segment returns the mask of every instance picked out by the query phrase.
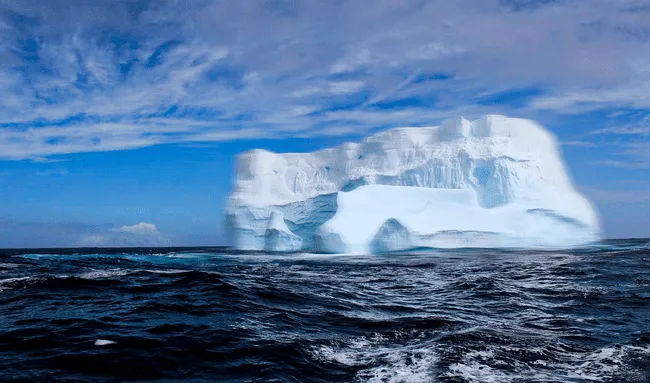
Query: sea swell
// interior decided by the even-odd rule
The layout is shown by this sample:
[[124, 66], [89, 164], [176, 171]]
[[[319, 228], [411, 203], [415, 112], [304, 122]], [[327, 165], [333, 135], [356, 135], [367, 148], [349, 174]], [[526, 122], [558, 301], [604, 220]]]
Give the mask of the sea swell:
[[644, 382], [650, 380], [650, 265], [650, 248], [647, 242], [619, 241], [592, 248], [558, 252], [498, 250], [425, 251], [391, 256], [340, 257], [315, 254], [283, 255], [198, 249], [153, 249], [97, 251], [7, 251], [0, 261], [0, 369], [3, 381], [71, 382], [76, 381], [116, 382], [120, 381], [375, 382]]

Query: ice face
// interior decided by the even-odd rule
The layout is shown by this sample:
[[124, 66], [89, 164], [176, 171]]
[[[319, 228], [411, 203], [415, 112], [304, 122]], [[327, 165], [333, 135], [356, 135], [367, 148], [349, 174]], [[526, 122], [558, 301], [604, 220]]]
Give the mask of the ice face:
[[271, 216], [274, 212], [282, 214], [286, 227], [294, 234], [302, 238], [302, 249], [314, 249], [314, 233], [319, 227], [333, 217], [337, 210], [337, 193], [317, 196], [306, 200], [278, 206], [269, 206], [229, 205], [227, 212], [227, 221], [232, 244], [235, 248], [243, 250], [265, 250], [266, 235], [269, 224], [272, 220]]
[[393, 129], [369, 137], [358, 143], [351, 143], [311, 153], [278, 154], [260, 150], [244, 153], [238, 159], [235, 187], [228, 201], [227, 214], [233, 244], [236, 248], [253, 250], [294, 251], [298, 245], [303, 249], [331, 252], [385, 252], [420, 246], [450, 247], [467, 246], [569, 246], [597, 240], [599, 235], [598, 217], [588, 201], [575, 191], [560, 156], [554, 137], [534, 121], [497, 116], [486, 116], [472, 122], [459, 117], [445, 122], [439, 127]]
[[382, 225], [374, 236], [369, 246], [369, 251], [374, 254], [381, 253], [387, 253], [409, 249], [413, 247], [414, 243], [410, 230], [397, 220], [393, 218], [390, 218]]
[[264, 250], [271, 252], [292, 252], [301, 250], [302, 246], [302, 238], [292, 233], [286, 224], [283, 215], [280, 211], [273, 211], [269, 219], [265, 235]]

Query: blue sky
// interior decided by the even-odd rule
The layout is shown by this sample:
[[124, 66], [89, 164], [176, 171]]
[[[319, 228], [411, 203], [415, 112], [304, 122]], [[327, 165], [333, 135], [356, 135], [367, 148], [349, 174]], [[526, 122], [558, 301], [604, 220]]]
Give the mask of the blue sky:
[[[461, 115], [471, 119], [490, 113], [536, 119], [553, 131], [563, 144], [562, 150], [577, 187], [598, 205], [607, 237], [650, 237], [650, 1], [459, 0], [455, 1], [395, 0], [356, 1], [256, 0], [239, 2], [227, 0], [165, 1], [123, 0], [0, 0], [0, 247], [147, 244], [222, 245], [222, 207], [232, 181], [233, 155], [258, 146], [277, 151], [308, 151], [360, 138], [372, 132], [398, 126], [436, 125], [445, 119]], [[143, 221], [155, 226], [135, 226]]]

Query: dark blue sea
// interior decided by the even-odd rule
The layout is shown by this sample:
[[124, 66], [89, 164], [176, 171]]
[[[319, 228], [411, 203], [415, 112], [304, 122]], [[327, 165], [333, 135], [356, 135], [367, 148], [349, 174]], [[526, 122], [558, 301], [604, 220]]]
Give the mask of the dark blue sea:
[[0, 250], [0, 382], [482, 382], [650, 382], [650, 241], [608, 241], [601, 245], [568, 251], [468, 250], [425, 251], [389, 256], [336, 256], [312, 254], [282, 255], [232, 252], [226, 249], [136, 249]]

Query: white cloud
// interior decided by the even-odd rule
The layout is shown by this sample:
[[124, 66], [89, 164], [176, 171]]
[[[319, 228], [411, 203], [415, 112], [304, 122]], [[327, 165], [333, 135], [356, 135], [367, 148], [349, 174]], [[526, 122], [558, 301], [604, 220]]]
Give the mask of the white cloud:
[[[523, 86], [542, 86], [545, 92], [517, 111], [528, 116], [539, 112], [576, 113], [608, 107], [650, 108], [650, 41], [647, 23], [649, 12], [630, 10], [639, 0], [555, 2], [515, 11], [505, 0], [420, 1], [377, 0], [371, 5], [357, 1], [327, 2], [299, 1], [266, 3], [211, 0], [196, 2], [129, 2], [62, 0], [35, 0], [27, 2], [0, 0], [0, 25], [4, 37], [0, 45], [0, 159], [40, 158], [65, 153], [130, 149], [165, 143], [232, 140], [241, 138], [331, 135], [348, 135], [351, 129], [366, 131], [385, 125], [434, 124], [459, 112], [471, 117], [486, 112], [508, 112], [508, 107], [480, 106], [472, 103], [478, 96]], [[374, 103], [425, 97], [436, 101], [418, 110], [407, 105], [398, 110], [373, 108]], [[454, 76], [444, 81], [419, 81], [419, 77], [444, 72]], [[8, 11], [31, 18], [23, 22], [8, 17]]]
[[632, 126], [620, 126], [616, 127], [604, 128], [592, 131], [591, 134], [605, 134], [628, 135], [650, 135], [650, 126], [644, 126], [634, 125]]
[[[592, 89], [588, 88], [580, 91], [568, 91], [558, 90], [554, 95], [536, 98], [531, 104], [532, 108], [543, 110], [552, 110], [558, 112], [570, 114], [578, 112], [583, 112], [605, 108], [621, 107], [622, 108], [631, 108], [650, 109], [650, 81], [646, 80], [650, 77], [646, 74], [636, 73], [635, 78], [625, 82], [618, 86]], [[650, 57], [648, 61], [650, 64]]]
[[641, 169], [645, 170], [650, 169], [650, 141], [623, 141], [611, 145], [613, 149], [608, 158], [603, 160], [595, 161], [594, 164], [604, 166], [635, 169]]
[[69, 174], [69, 171], [66, 169], [53, 169], [55, 170], [41, 171], [34, 173], [34, 175], [39, 176], [64, 176]]
[[629, 156], [636, 158], [645, 163], [645, 165], [650, 165], [650, 141], [634, 141], [627, 144], [624, 152], [623, 153]]
[[341, 94], [352, 93], [359, 90], [363, 88], [365, 84], [361, 81], [340, 81], [338, 82], [333, 82], [329, 84], [329, 91], [334, 94]]
[[650, 135], [650, 114], [643, 116], [632, 123], [623, 124], [594, 130], [589, 133], [592, 135], [619, 135], [634, 136], [636, 135], [641, 136]]
[[595, 161], [592, 164], [602, 166], [619, 168], [638, 169], [645, 169], [648, 167], [648, 163], [637, 161], [639, 160], [621, 159], [607, 159], [603, 160]]
[[171, 242], [167, 236], [157, 230], [155, 225], [146, 222], [142, 222], [131, 226], [125, 226], [101, 233], [95, 233], [85, 236], [76, 244], [80, 247], [160, 247], [169, 246]]
[[152, 235], [150, 234], [159, 235], [160, 233], [157, 229], [155, 225], [146, 222], [142, 222], [131, 226], [123, 226], [113, 230], [116, 232], [128, 233], [142, 235]]
[[569, 141], [561, 142], [561, 145], [564, 146], [578, 147], [591, 148], [599, 146], [596, 143], [587, 141], [573, 140], [575, 141]]

